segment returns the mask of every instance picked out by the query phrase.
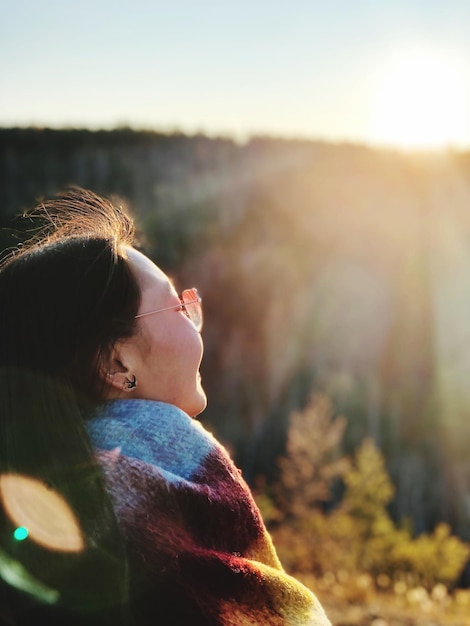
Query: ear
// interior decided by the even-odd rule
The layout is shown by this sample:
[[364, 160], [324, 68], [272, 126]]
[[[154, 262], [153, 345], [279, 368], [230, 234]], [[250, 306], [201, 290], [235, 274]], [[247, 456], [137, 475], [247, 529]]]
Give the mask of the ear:
[[[124, 392], [131, 392], [135, 387], [135, 372], [133, 366], [133, 352], [129, 345], [124, 342], [117, 341], [106, 360], [102, 364], [100, 370], [101, 375], [109, 387], [112, 387], [115, 391]], [[133, 380], [134, 384], [130, 384]]]

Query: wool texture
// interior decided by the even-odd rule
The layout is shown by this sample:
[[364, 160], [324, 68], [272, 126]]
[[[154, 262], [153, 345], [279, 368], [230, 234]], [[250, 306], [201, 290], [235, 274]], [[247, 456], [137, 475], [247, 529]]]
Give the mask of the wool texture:
[[283, 626], [331, 626], [319, 602], [312, 592], [284, 571], [247, 484], [222, 445], [197, 421], [173, 405], [154, 401], [127, 399], [105, 404], [87, 426], [98, 459], [103, 469], [106, 483], [128, 552], [131, 593], [131, 611], [137, 624], [228, 626], [258, 625]]

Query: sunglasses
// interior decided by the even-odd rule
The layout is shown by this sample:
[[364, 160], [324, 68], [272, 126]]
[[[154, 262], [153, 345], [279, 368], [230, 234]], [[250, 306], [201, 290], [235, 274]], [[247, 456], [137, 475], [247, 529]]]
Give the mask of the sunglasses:
[[136, 315], [135, 318], [139, 318], [165, 311], [175, 309], [181, 309], [192, 322], [198, 332], [202, 331], [203, 321], [203, 316], [201, 303], [201, 299], [196, 288], [191, 288], [183, 291], [179, 297], [180, 304]]

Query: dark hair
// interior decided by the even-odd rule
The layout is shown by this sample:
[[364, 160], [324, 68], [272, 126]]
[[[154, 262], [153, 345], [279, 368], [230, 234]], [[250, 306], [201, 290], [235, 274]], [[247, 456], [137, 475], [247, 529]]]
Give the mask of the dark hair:
[[[53, 200], [45, 202], [30, 214], [43, 220], [44, 224], [35, 236], [3, 260], [0, 270], [0, 474], [18, 474], [38, 479], [51, 486], [64, 498], [79, 521], [88, 548], [79, 557], [46, 553], [30, 542], [22, 548], [21, 567], [50, 587], [67, 586], [60, 598], [74, 597], [72, 604], [84, 604], [78, 589], [70, 590], [80, 580], [84, 590], [93, 585], [92, 596], [105, 603], [122, 593], [125, 565], [115, 518], [85, 427], [85, 422], [97, 404], [104, 400], [104, 385], [99, 371], [117, 339], [131, 336], [135, 331], [135, 318], [140, 302], [140, 290], [126, 256], [126, 247], [134, 243], [134, 223], [122, 209], [88, 191], [75, 188]], [[74, 573], [65, 584], [61, 579], [64, 569], [70, 570], [70, 558], [74, 563]], [[2, 515], [2, 526], [12, 531], [11, 520]], [[3, 541], [0, 550], [9, 550]], [[51, 568], [44, 565], [46, 556]]]
[[89, 191], [74, 190], [66, 195], [42, 204], [33, 214], [47, 218], [48, 222], [32, 240], [4, 261], [0, 269], [0, 367], [15, 367], [60, 377], [85, 396], [98, 400], [102, 398], [99, 370], [102, 361], [116, 340], [133, 335], [140, 297], [139, 288], [127, 261], [125, 248], [134, 242], [134, 228], [131, 219], [119, 208]]

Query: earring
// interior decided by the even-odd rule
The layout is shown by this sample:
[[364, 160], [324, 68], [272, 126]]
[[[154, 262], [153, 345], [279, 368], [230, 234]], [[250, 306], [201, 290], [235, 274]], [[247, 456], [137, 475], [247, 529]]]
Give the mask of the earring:
[[129, 380], [126, 376], [126, 380], [124, 384], [124, 388], [128, 390], [131, 390], [137, 387], [137, 385], [136, 376], [134, 375], [132, 380]]

